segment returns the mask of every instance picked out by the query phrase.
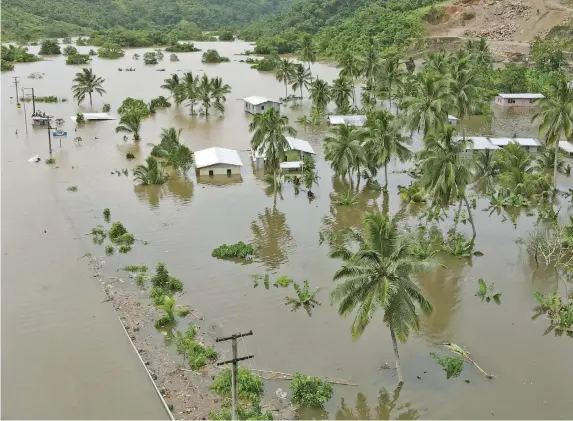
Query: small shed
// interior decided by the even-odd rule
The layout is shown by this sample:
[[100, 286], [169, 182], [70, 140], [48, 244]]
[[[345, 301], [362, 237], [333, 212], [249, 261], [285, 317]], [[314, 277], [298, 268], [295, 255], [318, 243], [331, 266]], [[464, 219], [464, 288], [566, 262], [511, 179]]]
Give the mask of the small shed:
[[334, 126], [339, 125], [363, 126], [366, 121], [367, 117], [364, 115], [350, 115], [346, 116], [340, 115], [329, 115], [328, 120], [329, 124]]
[[[107, 113], [82, 113], [85, 121], [89, 121], [96, 120], [94, 121], [107, 120], [113, 120], [117, 119], [113, 116]], [[75, 122], [77, 117], [75, 114], [74, 116], [70, 116], [70, 119]]]
[[454, 117], [456, 116], [448, 115], [448, 123], [454, 125], [456, 125], [458, 121], [458, 118]]
[[198, 176], [205, 176], [226, 175], [228, 176], [240, 174], [240, 168], [243, 165], [239, 154], [236, 150], [216, 147], [206, 149], [194, 152], [195, 165]]
[[566, 154], [571, 157], [573, 157], [573, 144], [567, 141], [559, 141], [559, 148]]
[[543, 94], [537, 93], [510, 93], [512, 94], [499, 93], [495, 99], [495, 104], [499, 105], [503, 107], [531, 107], [535, 106], [535, 101], [539, 99], [545, 98]]
[[279, 113], [281, 103], [277, 101], [257, 96], [252, 96], [244, 98], [244, 110], [249, 113], [254, 115], [264, 113], [267, 109], [271, 108], [275, 108]]
[[[314, 155], [316, 153], [309, 142], [304, 140], [286, 136], [286, 139], [288, 143], [288, 150], [297, 152], [297, 154], [301, 161], [306, 156]], [[265, 155], [265, 151], [260, 148], [258, 151], [252, 151], [252, 158], [256, 169], [264, 168]], [[297, 161], [289, 161], [292, 162], [299, 162]], [[283, 167], [281, 163], [281, 169]]]
[[503, 137], [495, 138], [491, 137], [493, 138], [489, 138], [490, 142], [494, 145], [500, 147], [505, 147], [511, 143], [515, 143], [519, 144], [521, 148], [529, 152], [536, 153], [541, 144], [537, 139], [531, 138], [507, 138]]

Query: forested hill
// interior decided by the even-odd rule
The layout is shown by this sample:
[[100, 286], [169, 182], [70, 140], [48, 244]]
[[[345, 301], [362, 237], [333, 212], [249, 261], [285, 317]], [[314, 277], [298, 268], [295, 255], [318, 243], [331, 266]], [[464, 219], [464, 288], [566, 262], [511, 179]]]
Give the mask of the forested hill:
[[195, 24], [202, 30], [213, 30], [231, 26], [237, 28], [255, 20], [275, 15], [288, 8], [294, 0], [40, 0], [2, 0], [2, 38], [9, 39], [52, 37], [60, 37], [89, 31], [120, 27], [128, 29], [151, 29], [174, 25], [183, 20]]
[[246, 39], [257, 40], [258, 52], [267, 52], [271, 49], [277, 49], [279, 53], [291, 50], [295, 44], [300, 42], [302, 33], [314, 34], [315, 43], [320, 54], [335, 55], [347, 49], [362, 49], [369, 41], [371, 36], [380, 47], [397, 47], [411, 39], [423, 35], [423, 20], [431, 6], [439, 2], [439, 0], [308, 0], [304, 1], [298, 0], [289, 9], [274, 17], [252, 23], [241, 33]]

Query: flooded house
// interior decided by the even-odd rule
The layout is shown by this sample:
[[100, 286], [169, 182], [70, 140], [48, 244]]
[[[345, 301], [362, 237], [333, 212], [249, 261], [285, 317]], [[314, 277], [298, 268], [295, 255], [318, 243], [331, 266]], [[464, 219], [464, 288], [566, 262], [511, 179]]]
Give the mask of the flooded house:
[[[99, 121], [114, 120], [117, 118], [107, 113], [82, 113], [85, 121]], [[77, 117], [75, 114], [74, 116], [70, 116], [70, 119], [75, 122]]]
[[241, 168], [243, 165], [240, 157], [238, 151], [219, 147], [214, 147], [194, 152], [195, 165], [198, 176], [217, 176], [224, 175], [229, 176], [236, 175], [240, 175]]
[[243, 99], [244, 103], [244, 111], [254, 115], [264, 113], [267, 109], [271, 108], [275, 108], [279, 113], [281, 103], [277, 101], [270, 99], [262, 97], [256, 96], [251, 96]]
[[543, 94], [537, 93], [499, 93], [495, 99], [495, 104], [504, 107], [532, 107], [536, 105], [535, 101], [539, 99], [545, 98]]
[[[287, 160], [281, 164], [281, 169], [282, 169], [288, 172], [298, 172], [302, 166], [302, 161], [305, 156], [310, 156], [316, 153], [308, 141], [287, 136], [286, 139], [288, 143]], [[260, 149], [256, 151], [251, 150], [253, 163], [256, 169], [260, 169], [264, 168], [265, 156], [264, 150]]]
[[450, 115], [448, 115], [448, 123], [452, 125], [457, 125], [458, 120], [459, 119], [454, 116]]
[[350, 115], [346, 116], [342, 115], [329, 115], [328, 118], [328, 123], [333, 126], [340, 125], [363, 126], [366, 121], [367, 117], [364, 115]]
[[564, 153], [569, 157], [573, 157], [573, 145], [571, 142], [567, 141], [559, 141], [559, 146], [560, 150]]
[[501, 137], [489, 137], [469, 136], [465, 138], [468, 143], [466, 150], [469, 153], [476, 151], [482, 151], [488, 149], [498, 150], [503, 148], [512, 143], [520, 145], [521, 149], [525, 150], [531, 153], [537, 153], [542, 144], [535, 138], [519, 138], [515, 137], [511, 138]]

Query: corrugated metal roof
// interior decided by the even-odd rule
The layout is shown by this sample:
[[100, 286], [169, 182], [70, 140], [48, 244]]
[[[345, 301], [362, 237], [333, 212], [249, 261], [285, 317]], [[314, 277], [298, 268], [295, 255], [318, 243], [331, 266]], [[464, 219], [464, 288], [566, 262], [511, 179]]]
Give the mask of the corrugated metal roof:
[[488, 139], [492, 142], [491, 143], [497, 146], [506, 146], [510, 143], [516, 143], [522, 146], [539, 146], [541, 145], [539, 141], [533, 138], [503, 138], [505, 137], [494, 138], [492, 137]]
[[544, 98], [546, 97], [542, 94], [538, 93], [510, 93], [508, 94], [500, 93], [499, 96], [505, 99], [533, 99]]
[[500, 149], [500, 147], [498, 146], [493, 145], [487, 137], [469, 137], [465, 139], [469, 142], [468, 143], [467, 149], [469, 150], [473, 150]]
[[[287, 141], [289, 150], [295, 150], [311, 154], [316, 154], [310, 143], [304, 140], [286, 136], [285, 137]], [[253, 159], [264, 158], [265, 156], [265, 152], [262, 148], [258, 148], [260, 149], [256, 151], [252, 151], [252, 155]]]
[[560, 141], [559, 143], [559, 147], [568, 153], [573, 153], [573, 144], [567, 141]]
[[[107, 113], [83, 113], [84, 118], [86, 121], [91, 120], [114, 120], [117, 118]], [[69, 118], [73, 121], [76, 121], [76, 116], [72, 116]]]
[[280, 102], [270, 99], [258, 96], [251, 96], [243, 99], [244, 101], [253, 105], [258, 105], [269, 102], [278, 103], [280, 104]]
[[355, 126], [362, 126], [365, 122], [367, 118], [365, 115], [351, 115], [347, 116], [339, 115], [332, 115], [327, 117], [331, 125], [341, 125], [343, 124]]
[[195, 164], [195, 168], [202, 168], [219, 164], [223, 164], [239, 166], [243, 165], [238, 152], [234, 150], [216, 147], [206, 149], [194, 152]]
[[281, 169], [297, 169], [302, 167], [303, 163], [302, 161], [287, 161], [281, 163], [280, 166]]

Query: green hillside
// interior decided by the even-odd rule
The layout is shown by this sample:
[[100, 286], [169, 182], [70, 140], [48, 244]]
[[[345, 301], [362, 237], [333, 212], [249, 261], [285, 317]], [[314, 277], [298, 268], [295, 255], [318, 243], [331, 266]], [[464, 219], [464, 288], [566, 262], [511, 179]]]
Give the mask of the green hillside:
[[130, 29], [151, 29], [174, 25], [183, 20], [195, 24], [202, 30], [216, 30], [221, 27], [234, 26], [238, 28], [254, 20], [276, 15], [290, 6], [293, 0], [42, 0], [2, 0], [2, 36], [4, 40], [62, 36], [97, 30], [120, 27]]

